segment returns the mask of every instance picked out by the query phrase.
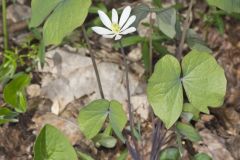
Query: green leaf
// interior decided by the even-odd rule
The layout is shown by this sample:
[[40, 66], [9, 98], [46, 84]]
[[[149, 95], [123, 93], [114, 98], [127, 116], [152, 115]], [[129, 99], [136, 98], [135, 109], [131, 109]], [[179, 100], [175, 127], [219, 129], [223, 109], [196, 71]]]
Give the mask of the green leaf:
[[169, 37], [172, 38], [174, 38], [176, 34], [176, 28], [175, 30], [176, 20], [176, 9], [172, 8], [168, 8], [166, 9], [162, 9], [161, 11], [157, 12], [156, 11], [157, 17], [157, 22], [160, 30]]
[[30, 24], [30, 27], [35, 27], [39, 26], [46, 18], [46, 21], [43, 28], [43, 37], [45, 45], [54, 44], [59, 44], [65, 36], [69, 35], [73, 30], [82, 25], [88, 13], [88, 10], [91, 4], [91, 0], [50, 0], [52, 1], [44, 0], [33, 0], [31, 5], [32, 7], [32, 16]]
[[188, 139], [194, 142], [200, 141], [201, 139], [201, 138], [197, 131], [190, 125], [184, 123], [178, 122], [177, 122], [176, 126], [177, 130], [180, 134], [184, 136]]
[[5, 123], [12, 122], [18, 122], [18, 119], [16, 119], [16, 115], [17, 117], [18, 113], [12, 111], [7, 108], [0, 108], [0, 125]]
[[34, 147], [34, 160], [67, 160], [65, 159], [73, 160], [77, 160], [77, 156], [75, 151], [74, 149], [64, 134], [62, 134], [59, 130], [52, 126], [47, 124], [44, 127], [41, 131], [36, 140]]
[[155, 66], [154, 74], [150, 77], [147, 89], [147, 93], [148, 99], [150, 103], [153, 108], [155, 114], [163, 121], [165, 125], [168, 129], [176, 122], [180, 115], [182, 111], [183, 103], [183, 92], [181, 83], [180, 78], [180, 74], [181, 70], [180, 65], [177, 59], [174, 57], [170, 55], [166, 55], [166, 56], [159, 60]]
[[126, 160], [128, 155], [128, 150], [126, 149], [119, 154], [121, 155], [117, 157], [117, 160]]
[[47, 17], [56, 7], [62, 0], [50, 0], [52, 1], [46, 0], [32, 0], [31, 3], [31, 7], [32, 11], [31, 20], [29, 26], [30, 28], [34, 27], [38, 27]]
[[145, 69], [148, 71], [149, 69], [149, 64], [150, 60], [149, 57], [150, 59], [149, 55], [150, 57], [149, 52], [149, 46], [148, 41], [144, 41], [142, 44], [142, 57]]
[[114, 100], [110, 101], [110, 102], [106, 100], [97, 100], [92, 102], [82, 109], [80, 110], [78, 118], [78, 122], [81, 130], [87, 138], [91, 139], [97, 135], [101, 129], [108, 115], [109, 117], [109, 122], [115, 133], [124, 143], [124, 139], [121, 132], [123, 129], [127, 121], [127, 118], [125, 113], [120, 103]]
[[3, 92], [3, 96], [6, 103], [10, 104], [17, 112], [25, 112], [26, 110], [27, 104], [25, 94], [25, 89], [28, 85], [29, 84], [31, 79], [30, 79], [29, 75], [25, 74], [20, 74], [14, 78], [11, 82], [6, 85]]
[[187, 33], [187, 43], [191, 49], [194, 49], [200, 52], [206, 52], [211, 53], [212, 51], [213, 50], [209, 49], [205, 43], [195, 31], [191, 29], [189, 29]]
[[161, 152], [159, 160], [180, 160], [181, 159], [179, 151], [177, 148], [167, 148], [165, 149]]
[[188, 98], [190, 103], [200, 111], [206, 112], [207, 106], [214, 107], [218, 107], [222, 105], [224, 100], [224, 96], [226, 92], [226, 80], [225, 76], [224, 71], [217, 63], [214, 57], [207, 53], [194, 51], [192, 51], [185, 56], [182, 62], [182, 66], [183, 74], [182, 82]]
[[111, 101], [110, 102], [110, 106], [109, 111], [110, 109], [109, 116], [109, 120], [112, 127], [115, 133], [118, 137], [119, 138], [124, 142], [125, 142], [125, 140], [122, 134], [122, 131], [125, 125], [126, 125], [127, 119], [126, 113], [124, 111], [122, 107], [122, 103], [121, 105], [118, 101], [113, 100]]
[[155, 5], [160, 8], [162, 8], [162, 0], [152, 0], [154, 5]]
[[94, 160], [92, 157], [80, 151], [77, 151], [77, 154], [80, 159], [81, 160]]
[[200, 112], [200, 111], [196, 109], [193, 105], [189, 103], [185, 103], [183, 106], [183, 111], [186, 112], [191, 113], [193, 115], [192, 119], [196, 121], [199, 120], [200, 114], [199, 116]]
[[97, 147], [104, 146], [102, 147], [110, 148], [114, 148], [117, 142], [116, 138], [113, 137], [108, 135], [103, 134], [99, 134], [93, 138], [93, 140]]
[[208, 0], [206, 1], [210, 4], [209, 5], [215, 6], [230, 13], [234, 12], [239, 13], [240, 13], [240, 0]]
[[45, 45], [43, 41], [44, 40], [41, 40], [39, 45], [38, 52], [38, 57], [40, 61], [41, 67], [43, 68], [44, 67], [45, 59]]
[[80, 159], [81, 160], [94, 160], [92, 157], [80, 151], [77, 151], [77, 154]]
[[194, 156], [194, 160], [212, 160], [212, 158], [208, 155], [204, 153], [199, 153]]
[[193, 118], [193, 114], [188, 112], [182, 112], [181, 114], [181, 118], [182, 118], [184, 122], [190, 122]]
[[0, 66], [0, 83], [4, 83], [4, 81], [9, 80], [7, 79], [12, 78], [16, 70], [17, 66], [17, 56], [15, 52], [11, 51], [8, 51], [8, 50], [4, 52], [4, 58], [3, 62]]
[[149, 15], [150, 10], [149, 6], [145, 4], [141, 4], [137, 6], [133, 9], [133, 10], [131, 14], [136, 16], [136, 19], [133, 25], [131, 26], [137, 27], [138, 27], [138, 26], [141, 21], [142, 20], [147, 17], [148, 13]]
[[100, 130], [102, 127], [108, 115], [109, 105], [109, 101], [100, 99], [102, 100], [97, 100], [92, 102], [80, 110], [78, 118], [78, 122], [80, 127], [80, 129], [88, 139], [90, 139], [97, 135]]
[[[122, 43], [123, 47], [126, 47], [131, 46], [135, 44], [137, 44], [143, 41], [145, 39], [139, 36], [133, 35], [135, 36], [130, 36], [122, 39]], [[120, 48], [120, 44], [119, 43], [115, 43], [113, 46], [114, 48], [119, 49]]]

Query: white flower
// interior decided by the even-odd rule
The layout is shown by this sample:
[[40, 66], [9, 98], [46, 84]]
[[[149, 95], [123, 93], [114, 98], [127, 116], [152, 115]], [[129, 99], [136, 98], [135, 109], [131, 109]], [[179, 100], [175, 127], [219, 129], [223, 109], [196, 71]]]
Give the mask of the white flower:
[[117, 13], [116, 9], [113, 9], [112, 12], [112, 22], [109, 18], [104, 12], [99, 10], [98, 13], [100, 18], [102, 22], [107, 28], [101, 27], [92, 27], [92, 30], [98, 34], [101, 35], [106, 38], [114, 38], [115, 36], [115, 40], [118, 40], [122, 38], [122, 35], [125, 35], [136, 31], [136, 28], [134, 27], [130, 27], [134, 22], [136, 19], [136, 15], [130, 16], [131, 11], [131, 7], [129, 6], [127, 6], [123, 11], [119, 21], [118, 13]]

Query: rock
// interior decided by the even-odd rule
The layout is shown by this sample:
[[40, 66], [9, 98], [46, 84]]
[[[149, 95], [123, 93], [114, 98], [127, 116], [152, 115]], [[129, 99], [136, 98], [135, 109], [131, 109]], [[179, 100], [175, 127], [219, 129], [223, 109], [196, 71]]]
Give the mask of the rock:
[[203, 152], [209, 154], [215, 160], [222, 160], [223, 158], [227, 160], [234, 160], [234, 159], [228, 150], [227, 150], [225, 145], [223, 141], [219, 141], [221, 140], [221, 138], [211, 133], [211, 131], [207, 129], [205, 129], [199, 132], [199, 133], [202, 138], [203, 141], [202, 144], [194, 144], [193, 147], [199, 152]]
[[142, 56], [141, 49], [142, 48], [138, 47], [134, 49], [128, 54], [128, 57], [130, 60], [135, 62], [141, 60]]
[[149, 111], [149, 104], [147, 98], [148, 97], [144, 94], [140, 95], [132, 96], [131, 99], [132, 104], [134, 111], [136, 111], [137, 114], [141, 116], [140, 117], [144, 120], [147, 120], [148, 119]]
[[27, 87], [27, 93], [29, 96], [31, 98], [40, 96], [41, 90], [39, 85], [37, 84], [31, 84], [31, 85]]
[[[53, 113], [58, 114], [64, 109], [66, 105], [78, 98], [85, 96], [89, 96], [89, 101], [95, 100], [100, 98], [99, 92], [94, 70], [92, 64], [90, 57], [81, 56], [81, 54], [71, 53], [59, 48], [54, 50], [47, 52], [46, 55], [46, 65], [40, 72], [44, 73], [42, 79], [42, 88], [41, 93], [45, 98], [49, 98], [53, 103], [52, 109]], [[114, 63], [104, 62], [97, 62], [99, 72], [103, 88], [106, 99], [115, 99], [121, 102], [126, 102], [127, 98], [126, 90], [125, 77], [124, 71], [120, 69], [118, 65]], [[137, 78], [134, 74], [130, 73], [129, 77], [130, 81], [130, 85], [131, 95], [134, 95], [136, 89], [139, 83]]]
[[[50, 124], [54, 126], [64, 133], [68, 138], [72, 145], [76, 144], [79, 141], [83, 139], [84, 139], [84, 137], [81, 133], [78, 125], [75, 121], [63, 118], [55, 115], [56, 114], [50, 113], [48, 112], [38, 117], [34, 117], [33, 120], [35, 122], [36, 126], [35, 125], [37, 133], [35, 134], [38, 134], [43, 127], [47, 124]], [[86, 139], [85, 141], [87, 141]]]
[[29, 7], [25, 5], [17, 4], [14, 4], [10, 5], [7, 9], [7, 18], [14, 22], [15, 23], [20, 21], [29, 19], [31, 16], [31, 11], [30, 7]]
[[25, 4], [27, 0], [18, 0], [16, 1], [20, 4]]

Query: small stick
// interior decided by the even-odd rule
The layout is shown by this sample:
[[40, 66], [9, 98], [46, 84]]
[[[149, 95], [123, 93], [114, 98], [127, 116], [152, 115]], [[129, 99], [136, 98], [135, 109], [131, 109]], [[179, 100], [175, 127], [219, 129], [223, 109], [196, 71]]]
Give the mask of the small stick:
[[140, 158], [141, 158], [139, 154], [140, 154], [137, 143], [136, 139], [134, 135], [134, 121], [133, 116], [134, 118], [131, 104], [130, 92], [129, 81], [129, 68], [126, 55], [124, 51], [123, 46], [121, 40], [119, 42], [121, 50], [122, 56], [123, 54], [124, 64], [126, 77], [126, 81], [127, 95], [128, 100], [127, 102], [129, 103], [127, 103], [129, 115], [130, 127], [131, 131], [131, 135], [134, 145], [135, 148], [137, 153], [138, 158], [136, 159], [140, 160]]
[[2, 0], [2, 16], [3, 26], [3, 30], [4, 44], [4, 49], [5, 51], [8, 50], [8, 37], [7, 24], [7, 20], [6, 5], [6, 0]]
[[179, 60], [181, 60], [182, 56], [183, 49], [186, 36], [186, 35], [191, 23], [191, 17], [190, 15], [192, 10], [193, 4], [193, 0], [191, 0], [190, 3], [187, 13], [187, 15], [186, 19], [184, 23], [183, 30], [181, 37], [180, 43], [178, 48], [176, 56], [178, 59]]
[[104, 93], [103, 91], [101, 82], [97, 66], [95, 59], [95, 57], [90, 44], [90, 40], [89, 39], [84, 25], [82, 25], [82, 27], [84, 38], [87, 44], [90, 54], [94, 69], [96, 76], [99, 89], [100, 94], [102, 99], [105, 99]]

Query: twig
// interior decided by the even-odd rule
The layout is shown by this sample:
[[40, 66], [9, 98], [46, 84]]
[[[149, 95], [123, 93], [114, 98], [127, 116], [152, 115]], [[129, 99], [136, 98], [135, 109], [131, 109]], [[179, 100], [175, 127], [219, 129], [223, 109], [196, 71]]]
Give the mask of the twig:
[[82, 27], [84, 38], [87, 44], [89, 50], [93, 65], [96, 76], [99, 89], [100, 94], [102, 99], [105, 99], [103, 91], [101, 82], [97, 66], [95, 59], [95, 57], [91, 47], [89, 39], [84, 25], [82, 25]]
[[140, 160], [140, 158], [141, 158], [139, 154], [140, 154], [138, 147], [137, 141], [134, 135], [134, 124], [133, 113], [131, 103], [130, 93], [129, 80], [129, 75], [128, 77], [129, 72], [129, 68], [126, 55], [124, 51], [123, 46], [121, 40], [119, 42], [121, 50], [122, 55], [123, 55], [125, 71], [126, 76], [126, 80], [127, 96], [128, 100], [126, 101], [129, 103], [127, 103], [129, 115], [130, 126], [131, 132], [131, 137], [133, 141], [135, 149], [136, 149], [136, 152], [138, 156], [138, 160]]
[[4, 50], [8, 50], [8, 39], [7, 24], [7, 17], [6, 13], [7, 15], [6, 10], [6, 0], [2, 0], [2, 14], [3, 28], [4, 43]]
[[187, 15], [186, 19], [184, 23], [183, 30], [181, 37], [181, 40], [178, 48], [177, 51], [176, 57], [180, 60], [181, 60], [182, 56], [183, 49], [186, 36], [188, 30], [191, 24], [191, 15], [190, 17], [193, 5], [193, 1], [195, 0], [191, 0], [189, 6], [187, 13]]

